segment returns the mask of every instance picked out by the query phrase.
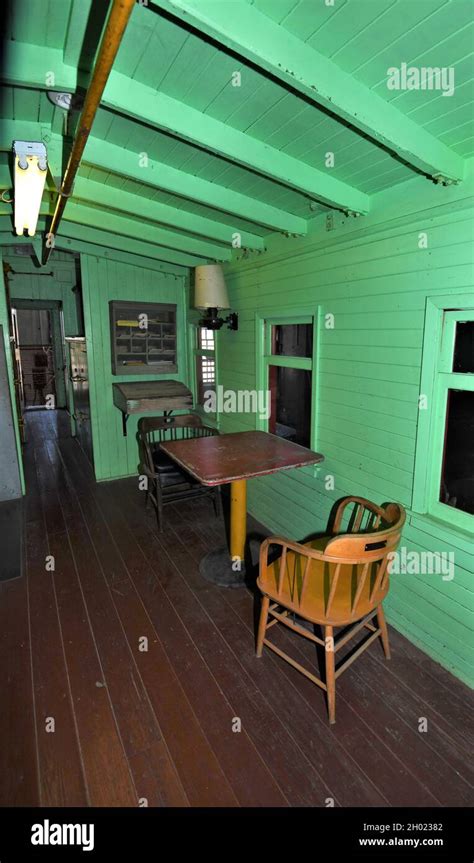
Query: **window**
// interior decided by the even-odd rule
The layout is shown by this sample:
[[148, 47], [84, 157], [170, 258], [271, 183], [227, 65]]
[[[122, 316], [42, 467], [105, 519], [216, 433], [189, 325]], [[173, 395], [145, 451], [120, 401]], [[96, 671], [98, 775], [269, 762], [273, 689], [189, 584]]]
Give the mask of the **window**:
[[470, 307], [453, 309], [453, 297], [450, 308], [440, 306], [440, 301], [430, 300], [427, 315], [427, 336], [430, 340], [424, 357], [415, 479], [414, 509], [464, 529], [474, 531], [474, 307]]
[[313, 338], [313, 328], [311, 324], [278, 324], [272, 326], [271, 334], [272, 344], [272, 354], [312, 358]]
[[314, 352], [315, 348], [314, 325], [315, 318], [311, 315], [306, 317], [289, 316], [285, 318], [265, 319], [263, 323], [263, 356], [261, 380], [261, 387], [268, 390], [270, 401], [270, 415], [266, 427], [269, 432], [307, 447], [311, 447], [314, 435]]
[[216, 392], [216, 367], [215, 344], [215, 331], [202, 327], [198, 327], [196, 331], [195, 366], [196, 394], [196, 404], [202, 407], [205, 402], [205, 393], [211, 391]]
[[439, 501], [460, 510], [474, 515], [474, 462], [473, 458], [474, 414], [474, 392], [456, 389], [448, 389], [446, 404], [444, 449], [442, 458], [441, 479], [439, 493]]
[[207, 329], [203, 327], [198, 327], [198, 348], [202, 350], [215, 351], [215, 330]]

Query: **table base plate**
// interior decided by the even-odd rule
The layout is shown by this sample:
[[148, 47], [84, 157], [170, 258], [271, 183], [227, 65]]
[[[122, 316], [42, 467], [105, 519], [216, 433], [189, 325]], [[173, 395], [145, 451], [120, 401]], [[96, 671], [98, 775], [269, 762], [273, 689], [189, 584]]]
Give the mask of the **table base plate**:
[[205, 555], [200, 562], [199, 567], [200, 574], [208, 581], [217, 586], [229, 588], [237, 588], [245, 586], [245, 566], [242, 560], [240, 571], [235, 571], [232, 567], [232, 562], [227, 548], [223, 547], [212, 551]]

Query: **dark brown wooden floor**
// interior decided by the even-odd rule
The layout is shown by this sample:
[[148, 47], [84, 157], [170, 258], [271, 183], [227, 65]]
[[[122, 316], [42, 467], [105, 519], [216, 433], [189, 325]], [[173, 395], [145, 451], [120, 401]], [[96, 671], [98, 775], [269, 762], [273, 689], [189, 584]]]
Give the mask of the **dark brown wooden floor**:
[[[254, 656], [254, 600], [250, 591], [217, 589], [201, 579], [197, 565], [204, 552], [222, 541], [225, 533], [207, 501], [166, 508], [167, 529], [159, 536], [152, 513], [145, 515], [143, 494], [132, 479], [96, 485], [88, 463], [77, 443], [68, 436], [66, 416], [44, 410], [27, 416], [29, 441], [25, 451], [28, 493], [25, 503], [27, 576], [0, 584], [1, 684], [0, 740], [1, 805], [50, 805], [136, 806], [146, 798], [150, 806], [326, 806], [330, 797], [336, 806], [421, 805], [472, 805], [469, 763], [473, 742], [468, 720], [472, 703], [469, 690], [394, 631], [390, 629], [393, 658], [388, 664], [375, 643], [337, 683], [337, 725], [328, 727], [323, 693], [267, 650], [259, 661]], [[282, 633], [277, 637], [295, 656], [314, 660], [311, 646]], [[46, 570], [46, 555], [54, 555], [55, 572]], [[420, 717], [428, 718], [428, 732], [418, 732]], [[232, 731], [235, 718], [241, 721], [241, 732]], [[147, 637], [148, 651], [140, 649]]]

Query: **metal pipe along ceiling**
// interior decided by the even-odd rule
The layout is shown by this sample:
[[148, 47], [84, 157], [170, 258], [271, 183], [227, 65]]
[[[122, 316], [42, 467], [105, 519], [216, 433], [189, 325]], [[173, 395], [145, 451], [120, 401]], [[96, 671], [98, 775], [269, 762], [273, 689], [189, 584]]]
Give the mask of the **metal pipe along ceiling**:
[[87, 91], [71, 152], [58, 196], [49, 232], [46, 236], [43, 254], [43, 265], [48, 261], [65, 207], [72, 190], [74, 182], [93, 123], [97, 111], [111, 70], [136, 0], [113, 0], [112, 6], [100, 46], [89, 87]]

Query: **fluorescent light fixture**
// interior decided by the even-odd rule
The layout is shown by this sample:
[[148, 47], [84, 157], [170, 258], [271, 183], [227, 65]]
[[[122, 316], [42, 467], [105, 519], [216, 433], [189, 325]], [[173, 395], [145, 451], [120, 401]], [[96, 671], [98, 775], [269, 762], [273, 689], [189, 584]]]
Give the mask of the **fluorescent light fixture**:
[[26, 230], [29, 236], [35, 236], [47, 170], [47, 153], [44, 144], [37, 142], [13, 141], [14, 157], [14, 220], [15, 230], [18, 236], [22, 236]]

